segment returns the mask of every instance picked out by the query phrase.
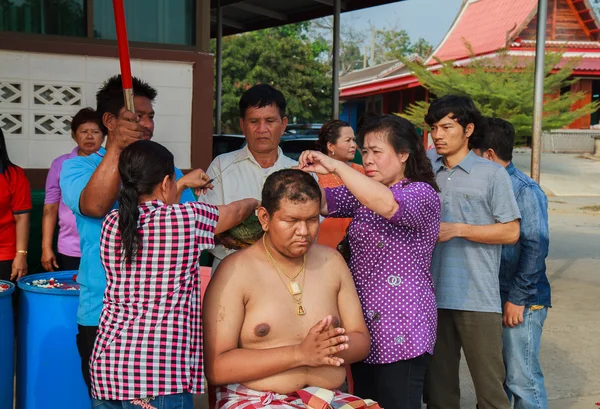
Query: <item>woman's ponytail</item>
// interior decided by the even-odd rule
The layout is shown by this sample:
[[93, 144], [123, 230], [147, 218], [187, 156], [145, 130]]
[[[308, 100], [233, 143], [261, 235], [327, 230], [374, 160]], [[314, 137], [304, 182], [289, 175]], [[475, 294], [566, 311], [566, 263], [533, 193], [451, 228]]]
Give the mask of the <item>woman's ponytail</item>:
[[132, 143], [121, 153], [118, 166], [122, 184], [122, 188], [118, 197], [119, 229], [121, 244], [120, 248], [121, 258], [129, 263], [135, 260], [140, 243], [141, 234], [138, 230], [138, 221], [140, 214], [139, 207], [140, 197], [151, 195], [156, 187], [164, 180], [165, 176], [174, 177], [174, 157], [164, 146], [152, 141], [144, 140]]
[[119, 222], [119, 227], [121, 239], [121, 255], [127, 262], [131, 262], [136, 253], [138, 248], [140, 235], [137, 228], [139, 215], [138, 203], [139, 195], [133, 184], [124, 182], [123, 186], [118, 198]]

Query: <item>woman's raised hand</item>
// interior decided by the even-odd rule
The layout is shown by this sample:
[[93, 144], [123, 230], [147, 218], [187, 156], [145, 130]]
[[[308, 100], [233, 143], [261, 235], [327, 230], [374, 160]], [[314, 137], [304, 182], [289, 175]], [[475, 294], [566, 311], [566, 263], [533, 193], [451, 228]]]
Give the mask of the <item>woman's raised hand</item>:
[[192, 188], [198, 196], [200, 193], [205, 194], [209, 189], [213, 189], [212, 180], [203, 170], [198, 168], [191, 171], [184, 176], [180, 179], [188, 188]]
[[329, 174], [335, 172], [336, 168], [341, 162], [331, 158], [324, 154], [320, 152], [316, 151], [303, 151], [299, 158], [299, 169], [308, 172], [314, 172], [320, 174]]

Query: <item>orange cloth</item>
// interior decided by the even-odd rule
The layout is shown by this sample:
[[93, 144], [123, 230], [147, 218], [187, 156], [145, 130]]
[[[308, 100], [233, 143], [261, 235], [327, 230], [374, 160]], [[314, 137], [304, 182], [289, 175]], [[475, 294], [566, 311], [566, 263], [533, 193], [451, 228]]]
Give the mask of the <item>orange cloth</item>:
[[[321, 223], [317, 243], [334, 248], [338, 245], [344, 237], [347, 229], [351, 221], [351, 218], [327, 218]], [[343, 185], [340, 178], [333, 174], [329, 174], [325, 175], [318, 175], [318, 183], [323, 188], [334, 188]], [[360, 165], [353, 163], [351, 163], [352, 168], [364, 174], [365, 174], [364, 168]]]

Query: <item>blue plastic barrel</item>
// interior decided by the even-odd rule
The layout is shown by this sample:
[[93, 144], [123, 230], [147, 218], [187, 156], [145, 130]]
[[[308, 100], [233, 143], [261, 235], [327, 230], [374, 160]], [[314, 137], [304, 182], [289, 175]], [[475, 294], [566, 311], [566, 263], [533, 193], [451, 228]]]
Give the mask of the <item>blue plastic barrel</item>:
[[0, 280], [0, 310], [0, 409], [13, 409], [14, 377], [14, 319], [12, 297], [15, 287], [11, 282]]
[[[30, 275], [17, 280], [20, 291], [18, 316], [17, 383], [17, 408], [22, 409], [86, 409], [91, 408], [91, 402], [81, 372], [81, 360], [76, 345], [77, 324], [76, 319], [79, 291], [67, 288], [80, 287], [72, 280], [77, 271], [67, 271]], [[65, 288], [42, 288], [31, 285], [34, 280], [48, 280], [52, 277]]]

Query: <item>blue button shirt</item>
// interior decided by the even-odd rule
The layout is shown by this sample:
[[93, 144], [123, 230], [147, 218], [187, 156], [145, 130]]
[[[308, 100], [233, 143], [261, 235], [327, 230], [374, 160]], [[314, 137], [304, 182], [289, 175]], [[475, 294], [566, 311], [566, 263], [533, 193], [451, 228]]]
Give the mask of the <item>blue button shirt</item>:
[[[103, 297], [106, 284], [105, 272], [101, 264], [99, 246], [103, 218], [95, 218], [86, 216], [81, 213], [79, 206], [80, 197], [82, 192], [105, 155], [106, 150], [102, 147], [99, 151], [86, 157], [78, 156], [64, 162], [60, 176], [60, 186], [64, 203], [71, 209], [75, 215], [77, 227], [80, 236], [81, 260], [77, 280], [81, 287], [77, 317], [77, 324], [84, 326], [98, 326], [99, 319], [103, 304]], [[181, 203], [195, 200], [193, 193], [190, 189], [186, 189], [181, 195]], [[175, 171], [177, 180], [183, 176], [182, 172], [176, 167]], [[112, 207], [117, 208], [117, 202]]]
[[[520, 215], [513, 192], [509, 176], [502, 166], [479, 157], [472, 151], [457, 165], [450, 169], [444, 165], [443, 158], [434, 152], [428, 152], [439, 188], [441, 200], [441, 222], [462, 223], [473, 225], [490, 225], [496, 223], [506, 223], [519, 219]], [[434, 251], [431, 268], [438, 308], [468, 311], [501, 313], [499, 274], [502, 246], [477, 243], [461, 238], [455, 238], [446, 242], [437, 244]]]
[[547, 277], [545, 260], [547, 256], [549, 247], [548, 208], [547, 197], [537, 183], [515, 167], [512, 161], [506, 168], [511, 180], [518, 207], [522, 217], [521, 222], [520, 239], [515, 245], [503, 245], [500, 272], [500, 283], [502, 303], [509, 301], [514, 304], [523, 306], [540, 305], [551, 307], [551, 294], [550, 285]]

